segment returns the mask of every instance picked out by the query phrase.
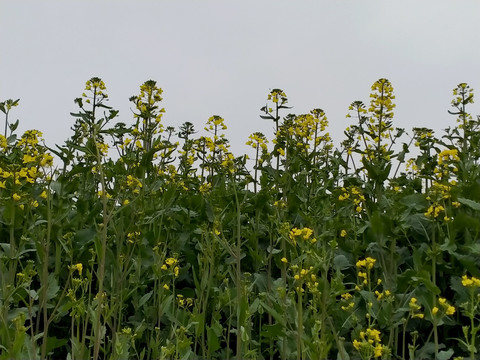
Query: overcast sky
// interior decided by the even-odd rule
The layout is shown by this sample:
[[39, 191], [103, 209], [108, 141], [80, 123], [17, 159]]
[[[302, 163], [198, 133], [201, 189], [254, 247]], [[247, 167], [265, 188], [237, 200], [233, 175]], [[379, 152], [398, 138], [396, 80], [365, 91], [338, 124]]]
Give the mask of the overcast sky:
[[[343, 129], [352, 121], [345, 118], [350, 103], [358, 99], [368, 103], [371, 83], [382, 77], [389, 79], [394, 87], [397, 106], [394, 121], [395, 126], [410, 129], [415, 126], [431, 127], [439, 131], [456, 123], [449, 113], [452, 89], [461, 81], [480, 91], [480, 1], [405, 0], [399, 1], [340, 0], [210, 1], [206, 0], [94, 1], [0, 0], [0, 100], [20, 98], [20, 107], [13, 111], [12, 120], [20, 118], [20, 131], [33, 128], [41, 130], [48, 144], [63, 143], [71, 134], [73, 118], [68, 114], [76, 109], [73, 99], [82, 95], [86, 79], [99, 75], [105, 82], [112, 106], [120, 111], [118, 121], [132, 123], [129, 97], [138, 93], [142, 82], [153, 78], [164, 91], [165, 125], [177, 126], [186, 121], [192, 122], [200, 133], [207, 119], [214, 113], [225, 118], [233, 151], [237, 156], [248, 151], [244, 144], [249, 134], [259, 130], [272, 139], [273, 123], [258, 118], [271, 88], [282, 88], [286, 93], [294, 114], [306, 113], [315, 108], [321, 108], [326, 112], [335, 142], [341, 142]], [[469, 111], [480, 115], [480, 105], [474, 104]]]

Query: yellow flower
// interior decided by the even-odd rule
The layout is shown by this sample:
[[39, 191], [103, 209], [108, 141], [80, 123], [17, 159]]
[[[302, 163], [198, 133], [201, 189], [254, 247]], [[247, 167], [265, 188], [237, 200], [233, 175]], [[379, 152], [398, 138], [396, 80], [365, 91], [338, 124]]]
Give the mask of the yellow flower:
[[355, 339], [353, 342], [353, 345], [356, 350], [359, 350], [360, 348], [360, 343], [359, 341]]
[[381, 344], [377, 344], [374, 349], [374, 357], [381, 357], [383, 352], [383, 346]]
[[467, 277], [469, 276], [465, 275], [463, 276], [462, 277], [462, 285], [465, 287], [480, 287], [480, 279], [478, 279], [474, 277], [469, 278]]
[[371, 269], [372, 269], [376, 261], [376, 259], [371, 257], [368, 257], [363, 260], [358, 260], [356, 264], [357, 267], [363, 267], [370, 270]]
[[287, 262], [288, 264], [288, 261], [286, 257], [282, 257], [281, 262], [286, 264]]
[[23, 157], [23, 163], [26, 164], [31, 162], [35, 162], [36, 161], [36, 157], [28, 155], [29, 154], [25, 154]]
[[174, 265], [178, 263], [178, 260], [174, 258], [170, 258], [166, 259], [165, 263], [170, 266]]
[[309, 228], [303, 228], [302, 231], [303, 238], [306, 240], [310, 238], [313, 233], [313, 230]]
[[434, 306], [432, 309], [432, 314], [435, 315], [438, 313], [439, 309], [438, 307]]
[[163, 287], [165, 290], [169, 290], [169, 286], [166, 284], [164, 284]]
[[359, 271], [358, 273], [358, 277], [366, 279], [367, 277], [367, 273]]
[[417, 311], [421, 309], [421, 306], [417, 304], [417, 299], [414, 297], [413, 296], [410, 300], [409, 304], [409, 308], [410, 308], [412, 312]]
[[27, 170], [26, 168], [22, 168], [19, 172], [16, 173], [17, 176], [15, 177], [19, 177], [22, 178], [27, 177]]
[[346, 237], [347, 235], [347, 234], [346, 230], [342, 229], [340, 233], [341, 238], [342, 237]]
[[21, 198], [21, 196], [16, 193], [15, 192], [12, 196], [12, 198], [16, 201], [20, 200]]
[[83, 264], [81, 263], [79, 263], [75, 265], [78, 272], [80, 276], [81, 276], [83, 269]]
[[446, 310], [446, 314], [448, 315], [452, 315], [454, 314], [456, 310], [454, 306], [450, 305], [449, 304]]
[[52, 166], [53, 164], [53, 157], [49, 154], [45, 153], [47, 154], [44, 154], [40, 162], [40, 165], [43, 167], [48, 166]]
[[46, 199], [47, 198], [47, 194], [46, 191], [43, 191], [40, 195], [41, 198]]
[[209, 191], [212, 187], [212, 184], [210, 183], [205, 183], [200, 186], [199, 190], [201, 193], [205, 193]]
[[7, 171], [3, 171], [2, 175], [4, 179], [11, 177], [9, 176], [13, 176], [13, 173]]

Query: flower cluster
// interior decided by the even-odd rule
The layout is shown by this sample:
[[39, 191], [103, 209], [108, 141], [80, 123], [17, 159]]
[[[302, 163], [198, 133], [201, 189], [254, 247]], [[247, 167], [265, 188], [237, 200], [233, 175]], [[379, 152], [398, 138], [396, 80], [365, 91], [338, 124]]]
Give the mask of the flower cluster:
[[108, 95], [105, 93], [106, 87], [105, 83], [99, 77], [94, 77], [86, 82], [85, 87], [85, 91], [91, 92], [91, 95], [87, 95], [84, 91], [81, 98], [74, 100], [79, 104], [82, 109], [83, 107], [82, 99], [85, 99], [85, 103], [91, 104], [93, 99], [95, 104], [100, 104], [103, 100], [108, 98]]
[[441, 151], [438, 155], [438, 166], [434, 170], [435, 177], [439, 180], [448, 180], [452, 175], [450, 174], [457, 174], [458, 170], [457, 164], [460, 160], [457, 149], [449, 149]]
[[250, 146], [256, 150], [255, 160], [256, 162], [255, 167], [256, 171], [258, 170], [257, 166], [262, 164], [269, 159], [271, 155], [268, 151], [268, 147], [267, 145], [268, 141], [263, 133], [259, 132], [255, 132], [249, 136], [249, 140], [245, 144]]
[[360, 213], [363, 209], [363, 205], [365, 201], [365, 197], [362, 193], [360, 188], [356, 186], [350, 186], [346, 188], [344, 187], [341, 188], [342, 193], [338, 196], [338, 200], [341, 201], [350, 201], [352, 204], [354, 208], [356, 213]]
[[439, 312], [448, 316], [450, 316], [454, 314], [456, 310], [454, 306], [450, 305], [445, 298], [438, 298], [438, 303], [440, 307], [434, 306], [431, 311], [433, 316], [439, 316]]
[[462, 284], [464, 287], [479, 288], [480, 288], [480, 279], [479, 279], [475, 277], [470, 277], [470, 279], [467, 275], [463, 275], [462, 278]]
[[83, 264], [81, 263], [76, 263], [78, 264], [70, 265], [69, 268], [72, 273], [76, 270], [81, 277], [83, 269]]
[[137, 178], [131, 175], [128, 175], [126, 179], [126, 182], [129, 189], [131, 189], [134, 194], [138, 194], [143, 186], [141, 181]]
[[364, 331], [360, 331], [359, 335], [359, 339], [354, 339], [353, 344], [354, 348], [359, 352], [362, 359], [366, 359], [377, 358], [381, 357], [387, 350], [386, 346], [381, 344], [381, 334], [379, 330], [371, 328], [368, 328]]
[[142, 234], [138, 231], [133, 231], [135, 232], [129, 232], [127, 235], [127, 239], [128, 243], [132, 244], [137, 243], [140, 238], [140, 234]]
[[341, 305], [341, 309], [345, 311], [348, 311], [353, 309], [355, 305], [355, 302], [353, 301], [353, 297], [351, 293], [347, 292], [342, 294], [341, 295], [341, 302], [345, 304], [346, 305]]
[[310, 292], [316, 292], [318, 287], [317, 276], [313, 272], [314, 269], [312, 265], [308, 268], [300, 268], [296, 265], [292, 265], [291, 269], [294, 273], [293, 277], [296, 283], [296, 288], [295, 286], [296, 291], [302, 293], [306, 290], [303, 289], [303, 284], [307, 283], [306, 284]]
[[[211, 132], [216, 136], [218, 131], [221, 130], [225, 130], [228, 128], [227, 127], [224, 120], [225, 119], [220, 116], [216, 115], [212, 115], [207, 121], [207, 125], [204, 130]], [[224, 137], [223, 133], [220, 137]]]
[[360, 260], [357, 261], [356, 266], [359, 268], [364, 268], [370, 270], [373, 268], [376, 261], [376, 259], [375, 258], [367, 257], [366, 259]]
[[186, 298], [181, 294], [177, 294], [176, 298], [178, 306], [182, 308], [188, 308], [193, 306], [193, 299], [188, 297]]
[[445, 210], [445, 208], [441, 205], [437, 203], [438, 204], [431, 205], [424, 214], [427, 217], [431, 217], [436, 218], [440, 216]]
[[412, 297], [409, 302], [410, 315], [412, 318], [416, 318], [423, 319], [425, 314], [421, 313], [421, 307], [418, 303], [417, 299], [414, 297]]
[[427, 151], [431, 149], [435, 140], [434, 136], [433, 135], [434, 133], [432, 129], [426, 128], [413, 128], [415, 142], [414, 143], [415, 146], [420, 148], [420, 150], [425, 151]]
[[474, 103], [474, 95], [473, 90], [468, 84], [464, 83], [460, 83], [453, 91], [454, 98], [450, 104], [458, 110], [455, 114], [459, 115], [456, 122], [460, 123], [459, 128], [465, 128], [469, 125], [469, 121], [472, 120], [472, 116], [464, 111], [466, 105]]
[[289, 238], [294, 245], [298, 244], [297, 243], [297, 240], [308, 241], [313, 244], [318, 240], [313, 236], [313, 230], [307, 227], [305, 227], [301, 229], [294, 227], [289, 233]]
[[393, 94], [393, 87], [389, 80], [382, 78], [377, 81], [373, 84], [371, 88], [372, 92], [370, 95], [371, 101], [369, 110], [377, 120], [382, 121], [393, 118], [393, 109], [397, 106], [392, 102], [396, 98]]
[[178, 265], [178, 259], [177, 259], [174, 257], [169, 257], [171, 258], [167, 258], [164, 263], [161, 267], [162, 270], [166, 271], [170, 271], [174, 276], [174, 277], [178, 277], [179, 275], [179, 271], [180, 269]]
[[359, 268], [357, 275], [359, 279], [364, 279], [360, 282], [365, 285], [369, 284], [371, 270], [373, 269], [375, 262], [376, 264], [376, 259], [369, 257], [366, 258], [362, 260], [358, 260], [356, 263], [356, 267]]

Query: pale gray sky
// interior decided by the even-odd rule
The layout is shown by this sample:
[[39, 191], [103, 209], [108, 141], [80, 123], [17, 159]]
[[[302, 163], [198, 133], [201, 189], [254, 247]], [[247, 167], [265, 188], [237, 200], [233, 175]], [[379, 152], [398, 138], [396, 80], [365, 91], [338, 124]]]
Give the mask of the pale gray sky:
[[[388, 78], [394, 86], [397, 106], [394, 124], [409, 130], [415, 126], [425, 126], [439, 130], [455, 124], [453, 116], [446, 114], [452, 97], [451, 90], [461, 81], [480, 91], [480, 1], [404, 0], [400, 1], [378, 0], [334, 0], [216, 1], [202, 0], [150, 1], [96, 0], [42, 1], [34, 0], [12, 1], [0, 0], [0, 100], [21, 98], [20, 107], [13, 112], [13, 119], [20, 118], [20, 130], [35, 128], [43, 131], [48, 144], [61, 143], [70, 136], [73, 119], [68, 112], [77, 110], [72, 100], [82, 94], [85, 81], [94, 76], [100, 76], [106, 83], [111, 106], [121, 111], [118, 121], [132, 123], [129, 97], [138, 93], [138, 88], [145, 80], [154, 79], [164, 91], [165, 125], [177, 126], [188, 120], [201, 132], [207, 119], [215, 113], [225, 118], [233, 151], [237, 156], [248, 151], [244, 144], [251, 133], [262, 130], [271, 140], [273, 133], [272, 123], [260, 119], [259, 114], [270, 88], [283, 88], [295, 113], [305, 113], [314, 108], [322, 108], [327, 114], [334, 139], [337, 144], [350, 120], [345, 118], [350, 103], [358, 99], [368, 103], [371, 84], [380, 77]], [[470, 110], [474, 114], [480, 114], [480, 107], [475, 103]]]

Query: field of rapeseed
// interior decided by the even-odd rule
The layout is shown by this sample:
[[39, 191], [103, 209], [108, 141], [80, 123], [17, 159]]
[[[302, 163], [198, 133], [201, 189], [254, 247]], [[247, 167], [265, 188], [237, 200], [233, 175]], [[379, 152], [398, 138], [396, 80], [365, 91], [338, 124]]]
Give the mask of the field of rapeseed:
[[177, 129], [163, 124], [162, 91], [153, 80], [141, 84], [139, 94], [130, 98], [135, 110], [132, 124], [116, 123], [118, 112], [107, 105], [107, 89], [101, 78], [90, 79], [77, 103], [72, 137], [54, 148], [47, 148], [39, 131], [31, 130], [19, 135], [9, 118], [20, 101], [7, 100], [0, 104], [6, 125], [0, 139], [0, 359], [232, 359], [440, 359], [477, 359], [479, 347], [480, 303], [480, 121], [467, 112], [474, 98], [473, 90], [463, 83], [453, 89], [452, 126], [438, 137], [429, 128], [400, 129], [393, 126], [394, 102], [393, 86], [384, 78], [373, 83], [369, 105], [355, 100], [347, 111], [352, 124], [346, 128], [341, 146], [335, 148], [328, 132], [327, 116], [321, 108], [301, 115], [288, 114], [288, 98], [280, 88], [271, 91], [259, 115], [276, 129], [273, 140], [257, 132], [246, 141], [254, 157], [238, 156], [231, 153], [224, 118], [215, 115], [208, 120], [202, 137], [188, 121]]

